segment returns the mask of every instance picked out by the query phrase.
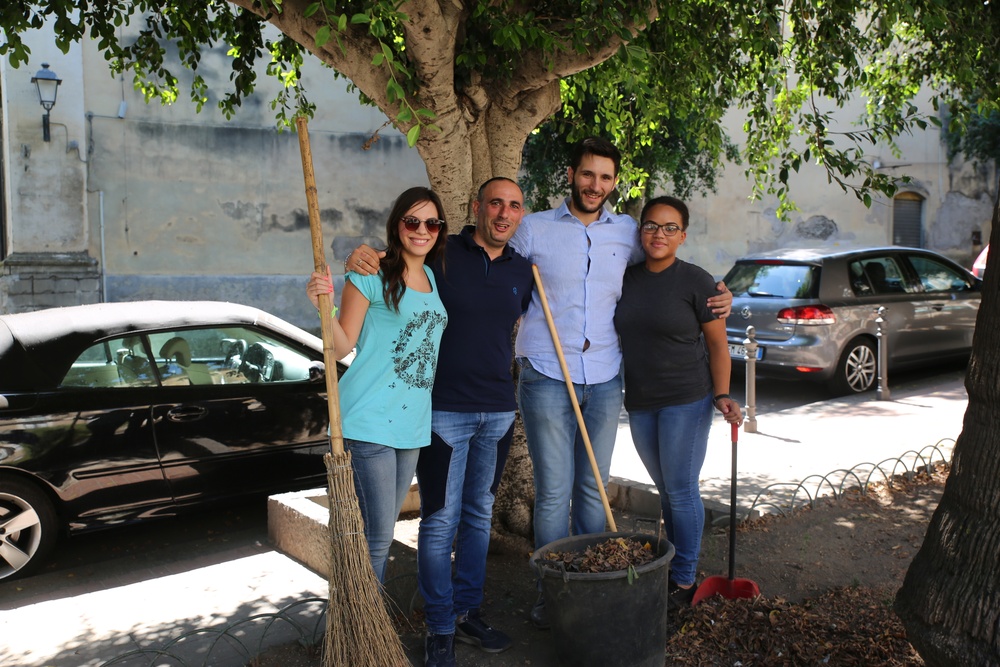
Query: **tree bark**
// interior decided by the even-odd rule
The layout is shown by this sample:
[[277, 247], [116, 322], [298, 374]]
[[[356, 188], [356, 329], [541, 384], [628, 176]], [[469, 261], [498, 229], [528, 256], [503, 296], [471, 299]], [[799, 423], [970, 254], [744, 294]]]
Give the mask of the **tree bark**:
[[[909, 639], [929, 667], [953, 667], [957, 665], [1000, 665], [1000, 492], [1000, 374], [1000, 268], [986, 271], [973, 348], [966, 380], [969, 402], [961, 433], [956, 442], [952, 467], [941, 501], [931, 521], [924, 542], [910, 566], [894, 605], [907, 630]], [[1000, 199], [996, 200], [992, 222], [991, 245], [1000, 248]]]
[[[457, 41], [474, 3], [451, 0], [409, 0], [399, 7], [410, 19], [404, 26], [407, 58], [415, 71], [420, 90], [409, 100], [414, 108], [424, 108], [436, 114], [432, 123], [440, 128], [439, 132], [424, 127], [416, 147], [425, 164], [430, 185], [441, 197], [452, 232], [470, 221], [471, 202], [481, 183], [495, 176], [517, 177], [523, 147], [529, 133], [561, 106], [559, 80], [598, 64], [613, 56], [625, 40], [617, 36], [583, 53], [568, 45], [550, 53], [527, 51], [508, 82], [500, 83], [474, 71], [468, 82], [458, 83], [454, 77]], [[326, 23], [322, 11], [305, 18], [302, 13], [313, 0], [284, 0], [281, 13], [266, 11], [253, 0], [228, 0], [233, 4], [260, 16], [352, 82], [386, 114], [400, 131], [407, 132], [416, 121], [398, 122], [399, 102], [390, 102], [386, 89], [391, 68], [371, 65], [374, 57], [382, 51], [378, 42], [367, 33], [367, 26], [351, 26], [321, 47], [316, 47], [315, 34]], [[646, 18], [628, 26], [634, 35], [657, 16], [656, 2], [646, 2]]]
[[533, 549], [533, 507], [534, 499], [533, 470], [527, 446], [522, 422], [519, 413], [515, 422], [514, 435], [507, 461], [494, 504], [494, 512], [491, 528], [490, 550], [494, 552], [524, 555], [526, 562]]

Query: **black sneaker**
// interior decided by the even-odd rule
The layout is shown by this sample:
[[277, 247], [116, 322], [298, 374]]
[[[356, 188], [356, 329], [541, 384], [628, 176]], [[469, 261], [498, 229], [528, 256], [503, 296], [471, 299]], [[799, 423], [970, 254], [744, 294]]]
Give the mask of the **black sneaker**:
[[534, 625], [539, 629], [550, 629], [550, 623], [546, 612], [544, 596], [540, 592], [539, 596], [530, 613], [530, 618]]
[[428, 634], [425, 641], [425, 667], [456, 667], [456, 662], [454, 648], [454, 634]]
[[477, 646], [486, 653], [501, 653], [512, 646], [511, 638], [504, 633], [491, 627], [482, 618], [478, 609], [474, 609], [457, 619], [455, 638], [461, 642]]
[[687, 588], [683, 588], [677, 585], [672, 579], [668, 581], [668, 610], [677, 610], [690, 607], [697, 588], [694, 584]]

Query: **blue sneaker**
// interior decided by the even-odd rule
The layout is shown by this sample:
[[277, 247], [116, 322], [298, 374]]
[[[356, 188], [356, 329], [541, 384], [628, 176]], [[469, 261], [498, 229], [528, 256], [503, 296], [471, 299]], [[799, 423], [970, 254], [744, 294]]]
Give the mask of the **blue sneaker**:
[[456, 661], [454, 649], [454, 634], [428, 634], [425, 641], [425, 667], [456, 667]]
[[500, 653], [511, 647], [512, 641], [509, 636], [487, 624], [481, 617], [480, 610], [473, 609], [458, 618], [456, 626], [456, 640], [473, 645], [488, 653]]

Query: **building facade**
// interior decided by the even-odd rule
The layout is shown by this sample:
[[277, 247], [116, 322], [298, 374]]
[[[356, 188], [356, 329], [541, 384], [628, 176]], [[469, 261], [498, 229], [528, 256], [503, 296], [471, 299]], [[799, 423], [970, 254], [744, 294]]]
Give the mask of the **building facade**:
[[[235, 118], [226, 120], [211, 97], [200, 114], [186, 98], [183, 79], [181, 100], [170, 106], [146, 102], [127, 77], [113, 76], [103, 57], [88, 40], [63, 54], [55, 47], [52, 34], [31, 34], [31, 63], [15, 70], [5, 61], [0, 74], [2, 193], [0, 248], [0, 312], [17, 312], [55, 306], [144, 299], [207, 299], [239, 302], [259, 307], [315, 329], [316, 317], [304, 294], [305, 281], [314, 265], [298, 136], [292, 131], [279, 131], [269, 103], [279, 89], [262, 73], [256, 94], [246, 99]], [[329, 70], [316, 66], [304, 83], [318, 109], [308, 126], [327, 256], [335, 274], [340, 272], [344, 256], [360, 242], [376, 243], [384, 234], [385, 219], [394, 197], [409, 186], [428, 184], [423, 162], [376, 108], [363, 106]], [[61, 79], [56, 103], [50, 114], [50, 141], [43, 141], [42, 110], [32, 78], [44, 61]], [[199, 71], [213, 91], [226, 87], [230, 73], [224, 46], [204, 55]]]
[[[233, 301], [259, 307], [307, 328], [316, 329], [316, 318], [304, 295], [305, 279], [313, 264], [298, 139], [292, 131], [279, 132], [269, 103], [278, 89], [262, 72], [256, 94], [246, 99], [234, 120], [224, 118], [211, 97], [200, 114], [186, 98], [186, 80], [181, 80], [181, 100], [170, 106], [145, 102], [129, 76], [114, 76], [93, 43], [76, 44], [65, 55], [55, 47], [51, 32], [30, 34], [31, 62], [17, 70], [4, 61], [0, 70], [0, 314], [92, 302], [146, 299], [207, 299]], [[892, 244], [915, 245], [941, 251], [968, 267], [988, 236], [997, 179], [995, 168], [949, 161], [938, 129], [933, 128], [900, 138], [895, 151], [878, 147], [870, 157], [884, 171], [913, 178], [894, 198], [877, 198], [870, 209], [832, 183], [822, 168], [809, 164], [792, 178], [792, 194], [800, 209], [783, 221], [776, 216], [777, 201], [749, 201], [750, 188], [741, 166], [727, 165], [716, 194], [691, 201], [692, 225], [681, 256], [720, 276], [743, 254], [780, 247]], [[309, 126], [328, 261], [339, 276], [343, 257], [360, 242], [379, 243], [392, 198], [408, 186], [428, 184], [421, 160], [376, 108], [363, 106], [327, 68], [312, 64], [303, 81], [318, 111]], [[42, 110], [31, 77], [46, 62], [62, 81], [50, 119], [50, 141], [43, 141]], [[229, 68], [224, 46], [204, 54], [199, 71], [213, 91], [227, 88]], [[726, 123], [738, 143], [742, 120], [735, 111]], [[843, 118], [857, 117], [859, 109], [847, 109]], [[191, 76], [178, 66], [174, 74]]]

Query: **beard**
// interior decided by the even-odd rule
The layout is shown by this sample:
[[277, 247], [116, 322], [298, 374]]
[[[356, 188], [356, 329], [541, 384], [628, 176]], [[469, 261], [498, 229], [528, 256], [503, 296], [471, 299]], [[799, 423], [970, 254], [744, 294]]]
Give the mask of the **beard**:
[[595, 206], [591, 208], [589, 204], [584, 201], [580, 188], [574, 182], [571, 186], [571, 199], [574, 205], [578, 210], [589, 213], [601, 210], [611, 195], [611, 191]]

